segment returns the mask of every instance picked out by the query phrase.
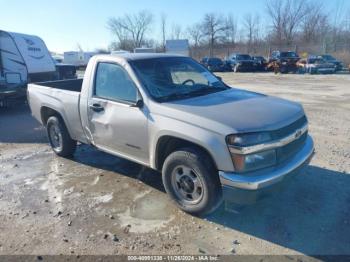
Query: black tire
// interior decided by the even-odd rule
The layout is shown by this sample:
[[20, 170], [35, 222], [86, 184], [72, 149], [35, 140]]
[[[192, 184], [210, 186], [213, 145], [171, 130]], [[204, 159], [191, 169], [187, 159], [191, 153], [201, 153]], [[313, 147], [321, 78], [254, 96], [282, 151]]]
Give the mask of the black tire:
[[[218, 173], [210, 157], [206, 153], [199, 149], [195, 148], [184, 148], [170, 154], [166, 159], [163, 166], [162, 173], [163, 182], [165, 189], [168, 194], [175, 202], [178, 207], [184, 211], [193, 215], [200, 216], [206, 215], [214, 211], [222, 203], [222, 192], [220, 183]], [[198, 178], [203, 189], [196, 188], [200, 191], [201, 197], [195, 201], [182, 196], [179, 189], [181, 182], [177, 182], [175, 178], [177, 170], [181, 170], [181, 168], [190, 169], [191, 174], [197, 182]], [[195, 195], [200, 194], [197, 190]], [[182, 175], [181, 180], [186, 175]]]
[[60, 117], [55, 116], [51, 116], [48, 120], [46, 126], [47, 133], [50, 144], [54, 152], [58, 155], [62, 157], [71, 157], [74, 153], [76, 149], [77, 142], [71, 138], [65, 125], [63, 121]]

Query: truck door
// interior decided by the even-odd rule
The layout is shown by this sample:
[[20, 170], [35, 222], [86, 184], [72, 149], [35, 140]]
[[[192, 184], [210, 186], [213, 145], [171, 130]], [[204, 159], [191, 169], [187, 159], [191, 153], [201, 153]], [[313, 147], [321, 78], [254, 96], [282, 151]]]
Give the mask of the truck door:
[[88, 102], [89, 112], [89, 127], [95, 145], [103, 150], [120, 155], [145, 164], [149, 162], [148, 155], [148, 135], [147, 122], [148, 116], [144, 108], [139, 108], [134, 105], [139, 97], [139, 93], [136, 86], [125, 69], [119, 64], [107, 62], [100, 62], [97, 67], [92, 95]]

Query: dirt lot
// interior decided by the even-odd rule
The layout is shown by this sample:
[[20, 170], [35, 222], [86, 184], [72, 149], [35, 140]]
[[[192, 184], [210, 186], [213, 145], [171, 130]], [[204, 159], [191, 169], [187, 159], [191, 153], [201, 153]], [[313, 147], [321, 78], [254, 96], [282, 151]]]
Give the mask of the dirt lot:
[[294, 180], [286, 190], [273, 197], [238, 211], [230, 206], [223, 205], [215, 213], [204, 219], [194, 218], [178, 210], [165, 195], [160, 174], [141, 166], [103, 153], [84, 145], [80, 146], [74, 158], [70, 160], [56, 157], [49, 148], [44, 131], [31, 117], [27, 107], [0, 111], [0, 254], [231, 254], [350, 254], [350, 75], [325, 76], [254, 74], [240, 74], [228, 73], [221, 75], [227, 84], [301, 102], [304, 106], [310, 121], [310, 130], [316, 145], [316, 154], [306, 172]]

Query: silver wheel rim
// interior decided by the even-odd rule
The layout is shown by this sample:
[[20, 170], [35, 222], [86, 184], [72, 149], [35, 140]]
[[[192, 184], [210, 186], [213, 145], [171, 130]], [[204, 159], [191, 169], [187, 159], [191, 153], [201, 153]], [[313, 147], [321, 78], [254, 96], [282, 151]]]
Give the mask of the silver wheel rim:
[[177, 197], [179, 199], [190, 204], [196, 204], [200, 202], [203, 198], [204, 190], [203, 182], [201, 178], [196, 171], [191, 168], [181, 165], [173, 169], [172, 176], [172, 186]]
[[55, 124], [54, 124], [50, 126], [49, 130], [50, 140], [52, 147], [56, 150], [61, 150], [62, 146], [62, 136], [60, 128]]

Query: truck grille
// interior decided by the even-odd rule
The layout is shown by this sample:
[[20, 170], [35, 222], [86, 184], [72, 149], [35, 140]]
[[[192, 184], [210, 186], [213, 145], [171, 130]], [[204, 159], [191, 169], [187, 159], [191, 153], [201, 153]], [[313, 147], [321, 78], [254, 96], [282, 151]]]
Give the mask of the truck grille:
[[297, 130], [298, 129], [302, 128], [307, 122], [306, 116], [303, 116], [303, 117], [297, 120], [291, 124], [280, 129], [273, 131], [272, 132], [272, 136], [274, 140], [277, 140], [285, 137], [291, 134]]
[[[287, 160], [295, 155], [303, 146], [307, 138], [309, 132], [305, 132], [301, 137], [286, 145], [276, 150], [278, 163], [281, 163]], [[299, 119], [291, 124], [285, 127], [278, 130], [272, 132], [272, 135], [275, 140], [280, 139], [289, 135], [301, 128], [307, 123], [307, 119], [304, 115], [303, 117]]]
[[281, 163], [287, 160], [295, 155], [303, 146], [306, 140], [307, 136], [307, 132], [306, 132], [298, 139], [276, 150], [277, 156], [277, 162], [280, 163]]

